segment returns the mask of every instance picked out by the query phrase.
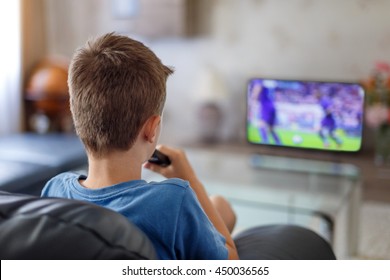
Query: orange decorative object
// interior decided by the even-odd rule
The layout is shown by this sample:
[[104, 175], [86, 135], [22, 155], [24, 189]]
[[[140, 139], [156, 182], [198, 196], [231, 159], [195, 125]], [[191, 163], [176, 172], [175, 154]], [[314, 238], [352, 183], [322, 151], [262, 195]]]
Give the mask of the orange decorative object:
[[61, 124], [64, 118], [68, 119], [70, 117], [69, 100], [69, 92], [67, 83], [68, 69], [68, 64], [63, 62], [62, 60], [45, 59], [34, 68], [30, 77], [27, 82], [25, 94], [25, 98], [29, 105], [31, 114], [37, 114], [37, 113], [46, 115], [52, 123], [51, 125], [52, 130], [64, 130]]

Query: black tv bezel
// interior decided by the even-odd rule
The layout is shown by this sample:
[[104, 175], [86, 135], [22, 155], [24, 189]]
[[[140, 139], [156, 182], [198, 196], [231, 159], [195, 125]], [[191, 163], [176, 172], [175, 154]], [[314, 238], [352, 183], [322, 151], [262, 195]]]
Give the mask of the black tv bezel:
[[[355, 80], [326, 80], [291, 78], [280, 78], [268, 77], [262, 76], [264, 77], [257, 77], [249, 78], [246, 83], [245, 90], [245, 108], [246, 106], [245, 115], [245, 139], [246, 143], [253, 147], [257, 147], [258, 149], [265, 148], [275, 150], [283, 150], [287, 152], [296, 152], [300, 151], [304, 153], [305, 151], [310, 152], [315, 152], [319, 154], [336, 155], [336, 154], [347, 155], [357, 155], [361, 153], [363, 148], [365, 136], [365, 124], [364, 122], [366, 106], [366, 91], [361, 81]], [[363, 96], [362, 125], [361, 143], [359, 149], [355, 151], [337, 150], [330, 150], [314, 148], [306, 148], [294, 146], [280, 146], [271, 144], [259, 143], [254, 143], [248, 140], [248, 130], [248, 86], [252, 80], [271, 80], [287, 82], [301, 82], [324, 83], [328, 83], [349, 84], [360, 85], [363, 91]]]

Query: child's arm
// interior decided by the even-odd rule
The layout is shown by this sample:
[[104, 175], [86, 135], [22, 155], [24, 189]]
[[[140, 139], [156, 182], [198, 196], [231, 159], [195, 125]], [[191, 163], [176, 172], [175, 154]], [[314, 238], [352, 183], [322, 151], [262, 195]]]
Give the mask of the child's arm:
[[232, 238], [224, 222], [212, 204], [202, 183], [200, 182], [190, 164], [185, 154], [182, 150], [175, 149], [165, 146], [159, 146], [159, 150], [170, 158], [171, 163], [168, 167], [163, 167], [146, 162], [145, 167], [159, 173], [168, 178], [178, 178], [189, 181], [192, 188], [196, 194], [199, 201], [205, 212], [215, 227], [226, 239], [226, 244], [229, 254], [229, 259], [238, 259], [238, 256], [236, 248]]

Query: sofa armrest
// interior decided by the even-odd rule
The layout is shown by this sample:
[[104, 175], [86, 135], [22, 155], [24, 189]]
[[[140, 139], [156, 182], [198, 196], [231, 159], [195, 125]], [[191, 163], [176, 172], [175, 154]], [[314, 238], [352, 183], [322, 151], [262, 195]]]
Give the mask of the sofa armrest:
[[123, 216], [111, 210], [89, 203], [74, 200], [55, 198], [43, 198], [25, 195], [0, 192], [0, 259], [7, 259], [141, 259], [156, 259], [156, 254], [153, 246], [145, 234]]

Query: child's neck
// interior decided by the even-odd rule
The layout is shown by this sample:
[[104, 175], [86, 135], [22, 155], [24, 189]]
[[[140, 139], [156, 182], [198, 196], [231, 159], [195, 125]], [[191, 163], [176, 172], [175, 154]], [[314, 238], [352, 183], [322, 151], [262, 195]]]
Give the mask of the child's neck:
[[141, 172], [143, 160], [136, 155], [132, 154], [131, 152], [127, 153], [121, 153], [112, 153], [107, 156], [103, 158], [97, 158], [89, 157], [89, 162], [88, 175], [87, 179], [79, 182], [85, 187], [93, 189], [105, 187], [117, 184], [128, 181], [141, 179]]

